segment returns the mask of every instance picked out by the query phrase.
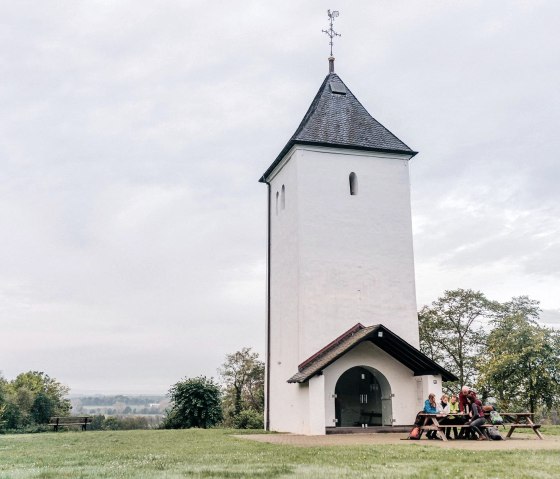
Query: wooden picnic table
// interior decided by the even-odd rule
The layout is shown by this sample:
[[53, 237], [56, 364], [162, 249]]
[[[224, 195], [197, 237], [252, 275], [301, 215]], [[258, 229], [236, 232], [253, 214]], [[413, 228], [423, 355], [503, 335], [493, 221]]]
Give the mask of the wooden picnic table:
[[500, 414], [504, 420], [504, 425], [509, 425], [510, 429], [507, 434], [506, 438], [510, 437], [516, 428], [530, 428], [537, 435], [540, 440], [544, 439], [541, 433], [538, 429], [542, 426], [539, 424], [535, 424], [533, 421], [534, 413], [524, 412], [522, 413], [502, 413]]
[[[448, 441], [445, 433], [446, 429], [454, 427], [459, 428], [471, 428], [470, 424], [466, 424], [469, 416], [467, 413], [438, 414], [420, 413], [419, 416], [423, 418], [420, 427], [421, 434], [425, 431], [436, 431], [437, 436], [444, 441]], [[540, 440], [544, 439], [539, 429], [542, 425], [533, 423], [533, 413], [526, 412], [518, 413], [507, 413], [500, 413], [503, 420], [503, 427], [509, 426], [510, 428], [505, 438], [510, 438], [515, 429], [520, 428], [531, 428]], [[441, 424], [441, 421], [446, 419], [448, 416], [452, 417], [463, 418], [465, 424], [455, 423], [457, 424]], [[495, 426], [490, 421], [480, 427], [485, 428]], [[486, 418], [489, 419], [490, 413], [485, 413]]]

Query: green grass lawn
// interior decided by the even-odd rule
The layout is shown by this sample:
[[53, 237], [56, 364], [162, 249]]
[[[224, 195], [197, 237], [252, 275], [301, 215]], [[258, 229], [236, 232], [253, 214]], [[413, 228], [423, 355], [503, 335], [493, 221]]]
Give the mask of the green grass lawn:
[[[368, 477], [395, 478], [407, 477], [414, 478], [551, 478], [560, 476], [560, 451], [519, 450], [474, 452], [469, 450], [446, 449], [408, 442], [401, 445], [359, 446], [299, 447], [261, 443], [231, 437], [237, 431], [219, 430], [182, 430], [71, 432], [18, 435], [0, 435], [0, 479], [47, 478], [269, 478], [364, 478]], [[546, 433], [558, 432], [559, 428], [551, 428]]]

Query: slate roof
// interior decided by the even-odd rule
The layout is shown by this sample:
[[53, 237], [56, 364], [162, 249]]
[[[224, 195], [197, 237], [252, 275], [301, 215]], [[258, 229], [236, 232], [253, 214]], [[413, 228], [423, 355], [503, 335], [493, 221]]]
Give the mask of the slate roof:
[[365, 341], [371, 342], [413, 371], [415, 376], [426, 375], [441, 375], [443, 381], [458, 381], [457, 377], [437, 364], [427, 356], [382, 325], [376, 325], [365, 327], [359, 323], [298, 366], [298, 372], [289, 379], [288, 383], [304, 383], [341, 357], [359, 344]]
[[329, 73], [325, 79], [299, 126], [289, 141], [272, 164], [264, 174], [260, 181], [263, 183], [293, 145], [297, 144], [327, 146], [365, 150], [401, 153], [416, 155], [414, 151], [371, 116], [336, 73]]

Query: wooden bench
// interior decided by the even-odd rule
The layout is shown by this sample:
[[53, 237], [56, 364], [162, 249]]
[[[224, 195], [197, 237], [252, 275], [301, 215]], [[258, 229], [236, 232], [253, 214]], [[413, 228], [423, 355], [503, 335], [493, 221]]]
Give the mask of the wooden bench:
[[[500, 414], [504, 422], [502, 426], [510, 428], [506, 436], [506, 439], [511, 437], [512, 433], [518, 428], [523, 428], [532, 429], [539, 439], [544, 439], [539, 430], [542, 426], [533, 422], [533, 413], [523, 412], [525, 413], [502, 413]], [[432, 414], [422, 413], [418, 415], [423, 418], [422, 424], [420, 426], [420, 438], [424, 431], [436, 431], [438, 437], [444, 441], [447, 441], [445, 431], [449, 428], [470, 428], [470, 424], [440, 424], [440, 421], [446, 418], [447, 414]], [[466, 420], [468, 415], [460, 413], [449, 414], [455, 417], [462, 417]], [[480, 427], [485, 428], [496, 426], [488, 422]], [[487, 420], [489, 420], [489, 413], [486, 413]]]
[[59, 427], [66, 427], [76, 425], [82, 426], [81, 427], [82, 432], [87, 430], [87, 425], [92, 423], [92, 417], [88, 416], [69, 416], [67, 417], [51, 417], [49, 421], [49, 426], [54, 426], [54, 431], [58, 431]]

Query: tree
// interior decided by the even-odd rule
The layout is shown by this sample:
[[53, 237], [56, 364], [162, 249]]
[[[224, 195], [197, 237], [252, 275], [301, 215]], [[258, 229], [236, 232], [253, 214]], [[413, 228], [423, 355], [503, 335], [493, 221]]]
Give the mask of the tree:
[[168, 412], [163, 424], [163, 428], [172, 429], [190, 428], [194, 427], [205, 428], [211, 427], [220, 422], [223, 417], [221, 405], [221, 394], [219, 386], [211, 379], [201, 376], [195, 378], [185, 379], [175, 384], [170, 388], [169, 393], [171, 401], [171, 408]]
[[7, 406], [7, 398], [6, 400], [7, 394], [7, 382], [0, 372], [0, 427], [2, 426], [4, 419], [4, 414], [6, 410]]
[[69, 393], [69, 388], [43, 372], [33, 371], [29, 371], [18, 375], [14, 380], [9, 383], [8, 389], [12, 397], [20, 407], [24, 415], [30, 415], [34, 403], [37, 395], [42, 394], [49, 399], [52, 405], [51, 411], [53, 415], [64, 415], [68, 414], [71, 408], [70, 401], [64, 397]]
[[[234, 353], [226, 355], [226, 359], [222, 366], [218, 371], [221, 377], [224, 388], [224, 394], [223, 407], [226, 417], [231, 424], [235, 424], [238, 416], [244, 411], [252, 412], [262, 416], [264, 408], [264, 364], [259, 358], [258, 354], [251, 351], [251, 348], [244, 348]], [[250, 424], [255, 424], [254, 419]], [[249, 413], [244, 415], [248, 417]]]
[[471, 290], [458, 289], [451, 291], [445, 291], [443, 296], [428, 306], [424, 306], [419, 313], [420, 346], [422, 351], [432, 359], [458, 376], [460, 386], [474, 383], [477, 375], [478, 367], [477, 363], [484, 344], [486, 333], [483, 327], [483, 321], [492, 318], [498, 304], [488, 300], [483, 293]]
[[39, 392], [36, 396], [32, 405], [31, 410], [31, 417], [36, 424], [48, 424], [50, 417], [52, 416], [55, 409], [55, 405], [53, 399], [43, 392]]
[[43, 372], [31, 371], [18, 375], [13, 381], [0, 380], [0, 389], [2, 389], [5, 403], [0, 409], [3, 409], [2, 419], [7, 422], [9, 428], [16, 429], [30, 425], [34, 423], [41, 424], [48, 422], [49, 417], [53, 415], [66, 415], [71, 410], [70, 401], [63, 397], [69, 392], [68, 388]]
[[552, 407], [560, 403], [560, 358], [558, 354], [560, 350], [560, 334], [556, 330], [540, 326], [534, 319], [534, 310], [517, 308], [518, 314], [502, 315], [493, 321], [493, 328], [488, 337], [479, 380], [498, 401], [498, 406], [505, 409], [528, 409], [534, 413], [539, 406]]

